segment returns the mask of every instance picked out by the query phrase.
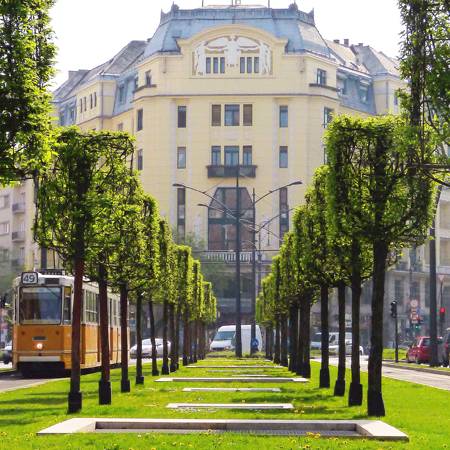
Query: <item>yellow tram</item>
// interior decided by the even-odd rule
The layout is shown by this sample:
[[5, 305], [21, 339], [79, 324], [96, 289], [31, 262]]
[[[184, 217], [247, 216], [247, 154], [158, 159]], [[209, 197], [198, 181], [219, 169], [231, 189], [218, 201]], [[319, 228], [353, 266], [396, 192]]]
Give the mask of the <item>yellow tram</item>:
[[[71, 346], [74, 276], [65, 275], [64, 271], [57, 269], [42, 269], [37, 272], [25, 272], [13, 282], [14, 321], [13, 328], [13, 366], [24, 374], [39, 372], [48, 375], [71, 368]], [[81, 320], [81, 349], [80, 360], [82, 369], [94, 368], [100, 366], [101, 352], [99, 317], [98, 284], [89, 282], [83, 282], [83, 302]], [[110, 361], [112, 365], [120, 362], [121, 341], [119, 297], [109, 291], [108, 296]]]

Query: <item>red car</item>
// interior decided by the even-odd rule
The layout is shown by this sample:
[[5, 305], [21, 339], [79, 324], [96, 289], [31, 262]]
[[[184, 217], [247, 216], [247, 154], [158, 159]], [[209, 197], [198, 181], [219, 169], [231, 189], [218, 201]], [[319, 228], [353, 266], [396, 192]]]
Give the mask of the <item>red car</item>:
[[[423, 363], [428, 363], [430, 359], [430, 337], [426, 336], [419, 336], [407, 351], [406, 358], [407, 362], [414, 362], [418, 364]], [[440, 347], [442, 344], [442, 338], [438, 338], [438, 354], [441, 360], [440, 353]]]

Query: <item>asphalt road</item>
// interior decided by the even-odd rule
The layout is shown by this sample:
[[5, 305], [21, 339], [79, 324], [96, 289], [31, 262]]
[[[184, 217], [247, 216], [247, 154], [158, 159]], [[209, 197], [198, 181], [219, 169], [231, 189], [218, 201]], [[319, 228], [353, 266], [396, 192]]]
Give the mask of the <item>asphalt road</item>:
[[[450, 391], [450, 376], [446, 375], [442, 375], [424, 372], [419, 370], [410, 370], [383, 366], [383, 376], [399, 380], [411, 382], [437, 388], [440, 389]], [[368, 357], [364, 355], [361, 359], [361, 371], [367, 371], [368, 361]], [[338, 358], [330, 358], [330, 364], [336, 366], [338, 365]], [[351, 359], [347, 357], [347, 367], [351, 367]]]

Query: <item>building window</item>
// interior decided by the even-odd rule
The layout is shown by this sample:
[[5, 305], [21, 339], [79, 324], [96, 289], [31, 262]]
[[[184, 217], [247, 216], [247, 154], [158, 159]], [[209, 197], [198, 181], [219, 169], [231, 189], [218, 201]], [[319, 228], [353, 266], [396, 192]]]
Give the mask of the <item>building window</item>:
[[221, 74], [225, 73], [225, 57], [210, 57], [206, 58], [206, 73], [211, 73], [211, 59], [212, 61], [212, 72], [215, 74], [221, 73]]
[[334, 110], [326, 107], [324, 109], [323, 123], [323, 127], [326, 128], [331, 121], [332, 121]]
[[253, 61], [252, 57], [247, 57], [247, 73], [252, 73], [253, 71]]
[[134, 92], [138, 90], [139, 84], [139, 78], [137, 75], [134, 77], [133, 90]]
[[398, 97], [397, 93], [394, 93], [393, 102], [396, 107], [398, 104]]
[[341, 95], [346, 95], [347, 93], [347, 79], [338, 77], [337, 80], [337, 85], [338, 93]]
[[139, 149], [137, 153], [137, 170], [141, 171], [142, 169], [143, 171], [143, 150], [141, 149]]
[[398, 302], [399, 304], [403, 304], [404, 298], [403, 284], [402, 280], [398, 279], [394, 280], [394, 300]]
[[122, 85], [120, 86], [119, 87], [118, 99], [120, 105], [121, 104], [125, 103], [126, 96], [125, 93], [125, 87], [126, 86]]
[[284, 105], [281, 105], [279, 108], [279, 127], [282, 128], [288, 127], [288, 106]]
[[178, 128], [186, 128], [186, 121], [187, 111], [186, 106], [178, 106]]
[[243, 107], [243, 125], [246, 126], [252, 126], [252, 104], [244, 104]]
[[98, 93], [94, 92], [94, 107], [97, 107], [97, 94]]
[[363, 103], [367, 103], [368, 99], [368, 86], [366, 85], [360, 84], [359, 93], [361, 102]]
[[64, 126], [65, 124], [65, 115], [63, 111], [61, 114], [60, 112], [60, 117], [59, 122], [60, 126]]
[[279, 190], [279, 205], [280, 217], [279, 222], [280, 228], [279, 233], [281, 240], [285, 233], [289, 231], [289, 217], [288, 196], [288, 192], [287, 187], [284, 187]]
[[411, 299], [414, 299], [418, 301], [420, 305], [420, 286], [419, 282], [415, 281], [411, 283]]
[[73, 123], [75, 121], [75, 117], [76, 113], [75, 111], [76, 107], [74, 106], [70, 108], [69, 113], [71, 123]]
[[327, 73], [326, 71], [321, 69], [317, 69], [317, 78], [316, 83], [319, 85], [323, 85], [323, 86], [327, 84]]
[[235, 104], [231, 104], [229, 105], [225, 105], [225, 126], [239, 126], [240, 122], [240, 105]]
[[9, 259], [9, 249], [5, 248], [0, 248], [0, 262], [7, 262]]
[[206, 60], [206, 73], [209, 74], [211, 73], [211, 57], [207, 57]]
[[245, 145], [247, 146], [243, 146], [243, 165], [246, 166], [251, 166], [252, 164], [252, 146], [251, 146]]
[[186, 168], [186, 148], [184, 147], [178, 147], [177, 150], [177, 167], [178, 169], [182, 169]]
[[224, 164], [227, 166], [235, 166], [239, 165], [239, 147], [237, 146], [225, 146], [224, 149], [224, 155], [225, 159]]
[[87, 103], [86, 99], [87, 101], [86, 97], [83, 97], [83, 107], [84, 111], [87, 111]]
[[216, 166], [222, 165], [221, 164], [221, 147], [219, 146], [212, 146], [211, 149], [211, 165]]
[[185, 212], [186, 199], [185, 188], [178, 188], [177, 191], [177, 236], [178, 242], [184, 241], [185, 235]]
[[9, 195], [3, 195], [1, 196], [0, 197], [0, 209], [9, 208], [10, 204], [10, 199]]
[[219, 59], [218, 57], [214, 57], [213, 60], [213, 73], [215, 74], [219, 73]]
[[152, 84], [152, 76], [151, 71], [147, 71], [146, 73], [145, 71], [145, 85], [146, 87], [150, 87]]
[[139, 109], [138, 111], [137, 109], [137, 131], [139, 131], [143, 129], [143, 109]]
[[225, 57], [220, 57], [220, 73], [223, 74], [225, 73]]
[[[217, 188], [213, 199], [210, 203], [211, 208], [208, 209], [208, 250], [235, 250], [236, 246], [236, 221], [235, 217], [224, 209], [224, 205], [230, 211], [236, 211], [237, 205], [237, 190], [233, 187], [227, 188]], [[250, 196], [246, 188], [239, 188], [240, 200], [241, 211], [245, 211], [245, 219], [251, 221], [253, 217], [253, 210]], [[242, 251], [251, 251], [251, 246], [252, 232], [248, 227], [241, 225], [240, 229], [241, 247]]]
[[93, 107], [93, 96], [91, 93], [89, 96], [90, 109], [94, 108]]
[[117, 131], [122, 132], [123, 130], [123, 123], [119, 123], [117, 126]]
[[245, 73], [246, 67], [246, 61], [245, 57], [240, 57], [240, 72], [241, 74]]
[[4, 222], [0, 223], [0, 235], [10, 234], [9, 233], [10, 229], [10, 225], [9, 222]]
[[212, 105], [211, 112], [211, 125], [214, 126], [221, 126], [221, 105]]
[[280, 146], [279, 151], [279, 168], [287, 168], [288, 166], [288, 147], [286, 146]]
[[253, 70], [254, 68], [254, 73], [259, 73], [259, 57], [255, 57], [254, 60], [254, 65]]
[[79, 105], [80, 113], [84, 112], [83, 111], [83, 102], [81, 97], [79, 101]]

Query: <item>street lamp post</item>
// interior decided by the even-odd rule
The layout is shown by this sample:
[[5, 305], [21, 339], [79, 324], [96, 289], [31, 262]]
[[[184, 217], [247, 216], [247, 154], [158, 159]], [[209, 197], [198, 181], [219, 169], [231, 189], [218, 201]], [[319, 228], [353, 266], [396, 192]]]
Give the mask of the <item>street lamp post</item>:
[[241, 209], [239, 179], [240, 166], [239, 163], [236, 167], [236, 242], [236, 246], [235, 250], [236, 258], [236, 314], [235, 353], [237, 357], [242, 357], [241, 315], [241, 288], [240, 265], [240, 250], [241, 244], [240, 233]]

